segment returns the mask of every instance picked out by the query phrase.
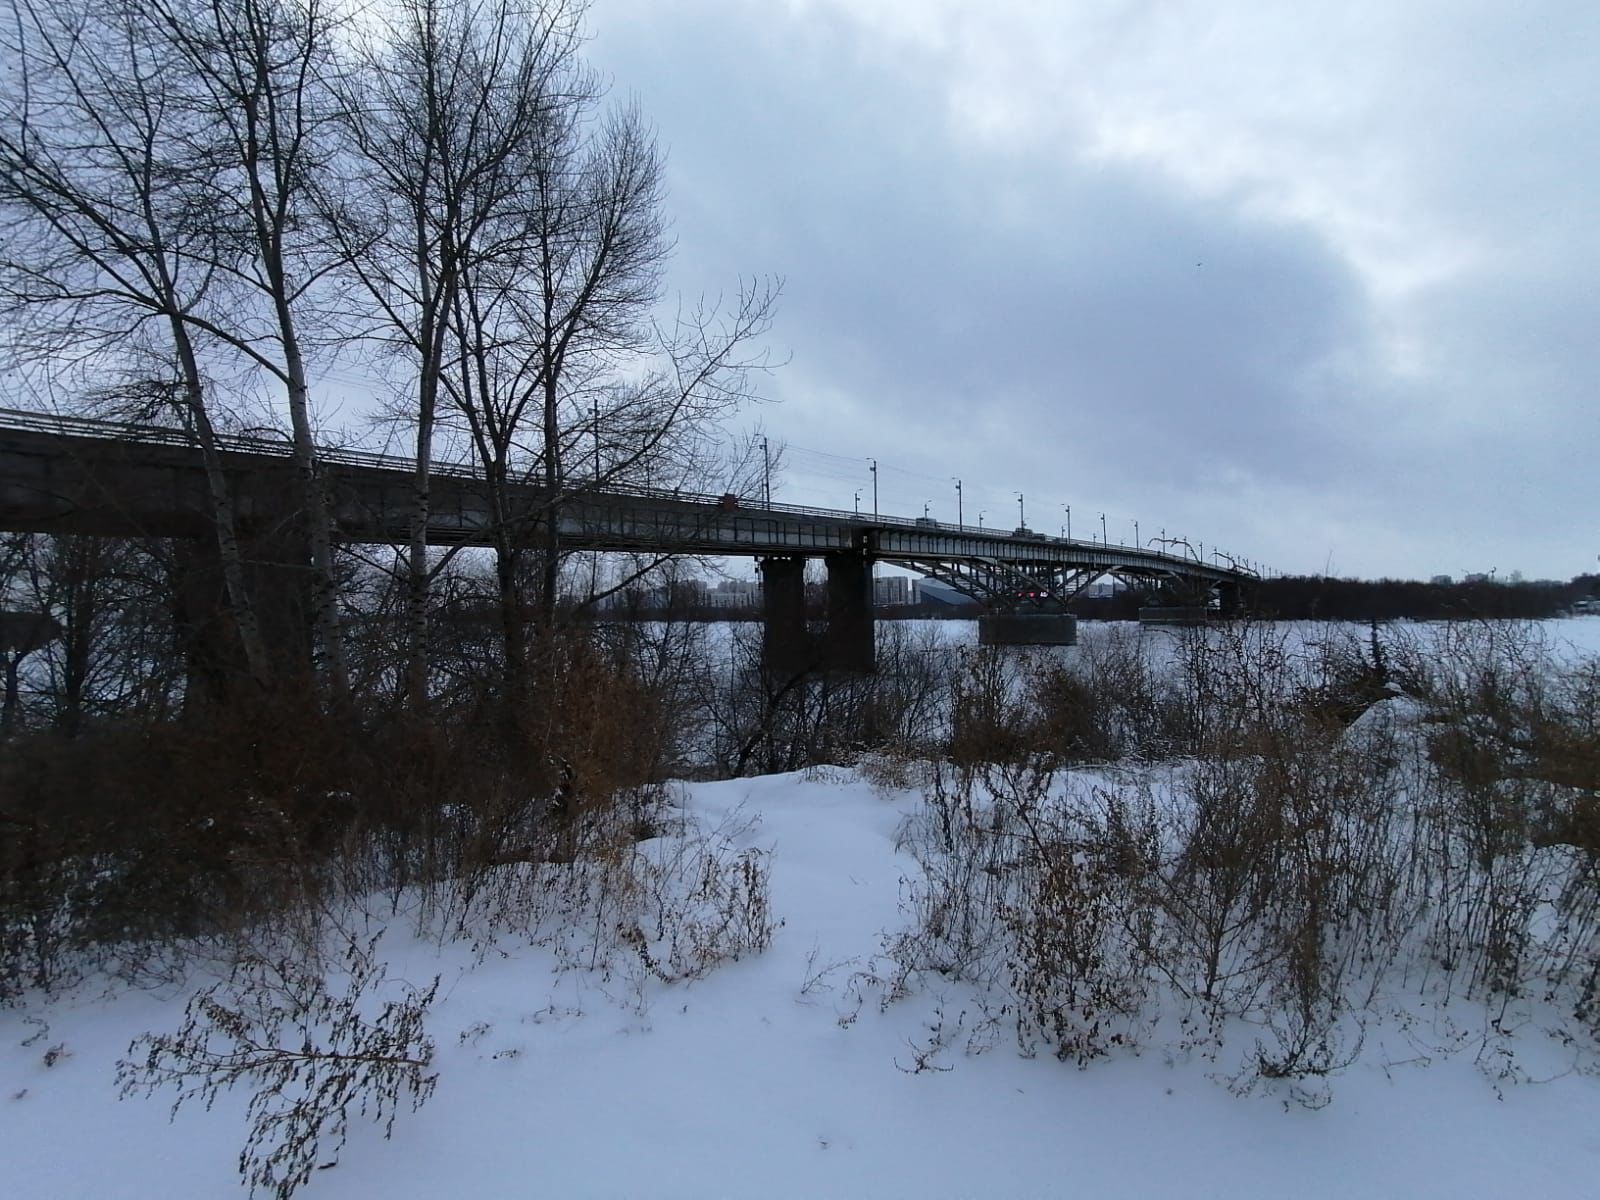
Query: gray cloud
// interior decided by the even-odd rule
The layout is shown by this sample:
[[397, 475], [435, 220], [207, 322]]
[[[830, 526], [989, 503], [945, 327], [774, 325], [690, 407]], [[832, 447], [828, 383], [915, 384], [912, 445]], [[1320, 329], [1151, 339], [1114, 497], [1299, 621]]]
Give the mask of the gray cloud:
[[[652, 114], [670, 151], [677, 285], [690, 292], [732, 287], [738, 275], [773, 271], [788, 280], [774, 341], [792, 357], [767, 390], [781, 403], [762, 414], [775, 435], [845, 456], [875, 456], [922, 477], [893, 499], [904, 510], [953, 473], [967, 480], [969, 500], [999, 509], [1020, 488], [1041, 505], [1175, 529], [1287, 569], [1406, 574], [1498, 568], [1561, 576], [1592, 567], [1600, 538], [1581, 503], [1596, 442], [1596, 239], [1586, 215], [1599, 168], [1580, 35], [1552, 5], [1505, 29], [1461, 21], [1401, 79], [1407, 25], [1365, 55], [1359, 23], [1339, 27], [1351, 62], [1350, 95], [1328, 94], [1338, 70], [1305, 91], [1272, 59], [1287, 34], [1271, 27], [1234, 37], [1235, 63], [1206, 63], [1187, 87], [1168, 81], [1181, 41], [1141, 65], [1138, 30], [1117, 6], [1082, 44], [1115, 44], [1128, 59], [1084, 85], [1044, 40], [998, 22], [977, 50], [944, 30], [948, 4], [908, 33], [890, 3], [859, 22], [822, 3], [781, 7], [712, 0], [670, 5], [600, 0], [592, 58]], [[803, 496], [849, 505], [849, 482], [833, 478]], [[979, 119], [987, 83], [1000, 115]], [[1485, 170], [1476, 155], [1500, 156], [1505, 171]]]

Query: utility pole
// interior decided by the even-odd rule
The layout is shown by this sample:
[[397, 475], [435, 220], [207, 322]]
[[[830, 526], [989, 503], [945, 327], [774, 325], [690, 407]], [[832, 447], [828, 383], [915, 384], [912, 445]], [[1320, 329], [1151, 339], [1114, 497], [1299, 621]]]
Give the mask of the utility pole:
[[598, 392], [593, 397], [592, 404], [594, 431], [594, 474], [596, 486], [598, 486], [601, 477], [600, 428], [598, 405]]

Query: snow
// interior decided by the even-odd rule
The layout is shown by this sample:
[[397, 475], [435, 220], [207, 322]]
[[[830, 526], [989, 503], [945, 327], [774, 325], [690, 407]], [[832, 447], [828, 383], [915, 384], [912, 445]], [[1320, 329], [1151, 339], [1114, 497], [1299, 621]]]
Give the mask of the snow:
[[[445, 979], [427, 1025], [437, 1044], [438, 1091], [419, 1113], [402, 1110], [389, 1143], [373, 1125], [357, 1122], [336, 1166], [316, 1172], [301, 1196], [319, 1198], [471, 1196], [706, 1197], [1382, 1196], [1593, 1195], [1600, 1172], [1600, 1081], [1579, 1073], [1498, 1088], [1464, 1053], [1423, 1064], [1403, 1029], [1369, 1029], [1365, 1056], [1335, 1080], [1332, 1105], [1313, 1112], [1269, 1091], [1240, 1098], [1217, 1080], [1231, 1064], [1159, 1049], [1078, 1069], [1049, 1057], [1023, 1058], [1003, 1036], [982, 1054], [949, 1049], [920, 1074], [913, 1069], [941, 1012], [948, 1029], [973, 999], [953, 985], [880, 1007], [869, 973], [886, 935], [901, 926], [902, 877], [915, 868], [895, 838], [916, 797], [876, 791], [852, 771], [835, 770], [692, 786], [683, 803], [700, 823], [734, 830], [737, 845], [770, 851], [772, 912], [782, 922], [768, 950], [679, 985], [564, 969], [548, 949], [502, 944], [482, 958], [392, 929], [381, 949], [391, 974], [424, 986], [437, 973]], [[234, 1166], [244, 1135], [242, 1091], [169, 1117], [164, 1098], [117, 1100], [113, 1067], [139, 1033], [176, 1028], [187, 993], [84, 987], [72, 996], [0, 1012], [0, 1160], [7, 1197], [211, 1198], [242, 1193]]]

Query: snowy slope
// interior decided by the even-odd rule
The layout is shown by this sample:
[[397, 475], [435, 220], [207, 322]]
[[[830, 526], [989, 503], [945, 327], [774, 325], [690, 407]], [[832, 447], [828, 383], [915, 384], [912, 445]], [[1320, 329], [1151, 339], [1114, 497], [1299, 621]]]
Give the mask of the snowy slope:
[[[1211, 1078], [1220, 1065], [1202, 1060], [1169, 1062], [1160, 1050], [1079, 1070], [1050, 1058], [1022, 1059], [1004, 1039], [983, 1054], [944, 1053], [924, 1072], [912, 1071], [938, 1004], [950, 1022], [964, 1003], [960, 991], [911, 997], [880, 1010], [871, 986], [850, 985], [897, 923], [901, 878], [912, 866], [894, 847], [911, 796], [883, 797], [849, 772], [695, 785], [689, 806], [711, 824], [737, 810], [756, 819], [743, 841], [771, 850], [773, 911], [783, 922], [767, 952], [682, 986], [558, 973], [544, 950], [490, 956], [475, 967], [467, 951], [390, 937], [383, 949], [392, 973], [420, 983], [445, 976], [428, 1028], [438, 1044], [439, 1089], [420, 1113], [402, 1112], [390, 1143], [371, 1125], [357, 1125], [336, 1166], [317, 1173], [301, 1195], [316, 1198], [480, 1196], [679, 1197], [1411, 1196], [1594, 1196], [1600, 1192], [1600, 1082], [1578, 1074], [1496, 1090], [1467, 1056], [1417, 1066], [1415, 1046], [1398, 1030], [1370, 1032], [1366, 1057], [1336, 1082], [1332, 1106], [1314, 1112], [1261, 1093], [1241, 1100]], [[0, 1011], [0, 1193], [8, 1197], [214, 1198], [240, 1194], [234, 1159], [243, 1140], [243, 1095], [226, 1096], [212, 1111], [186, 1107], [170, 1125], [163, 1100], [116, 1100], [113, 1064], [139, 1032], [176, 1027], [185, 997], [122, 990], [106, 999], [89, 990], [36, 1012], [49, 1024], [44, 1036], [16, 1010]]]

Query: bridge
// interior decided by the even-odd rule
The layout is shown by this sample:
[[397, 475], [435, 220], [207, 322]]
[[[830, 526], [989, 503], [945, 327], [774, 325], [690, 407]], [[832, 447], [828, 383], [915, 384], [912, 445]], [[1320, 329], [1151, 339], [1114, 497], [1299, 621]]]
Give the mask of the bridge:
[[[986, 640], [1070, 642], [1065, 605], [1106, 574], [1165, 592], [1189, 611], [1218, 597], [1229, 606], [1253, 572], [1161, 549], [1052, 537], [1022, 528], [1012, 531], [759, 501], [744, 497], [574, 482], [557, 495], [533, 481], [510, 484], [498, 520], [489, 484], [472, 464], [432, 463], [429, 544], [492, 546], [509, 525], [517, 542], [541, 546], [553, 519], [562, 548], [572, 550], [753, 557], [761, 564], [767, 659], [777, 669], [872, 670], [872, 564], [898, 564], [939, 580], [983, 605], [993, 618], [979, 623]], [[0, 531], [205, 540], [215, 531], [201, 453], [191, 437], [179, 430], [0, 409]], [[218, 436], [242, 543], [262, 559], [289, 566], [307, 561], [303, 549], [283, 542], [296, 523], [299, 485], [287, 442], [263, 436]], [[349, 543], [402, 544], [408, 541], [415, 500], [415, 463], [409, 458], [329, 448], [319, 453], [337, 538]], [[807, 558], [821, 558], [827, 566], [828, 621], [819, 646], [811, 644], [805, 629], [804, 568]]]

